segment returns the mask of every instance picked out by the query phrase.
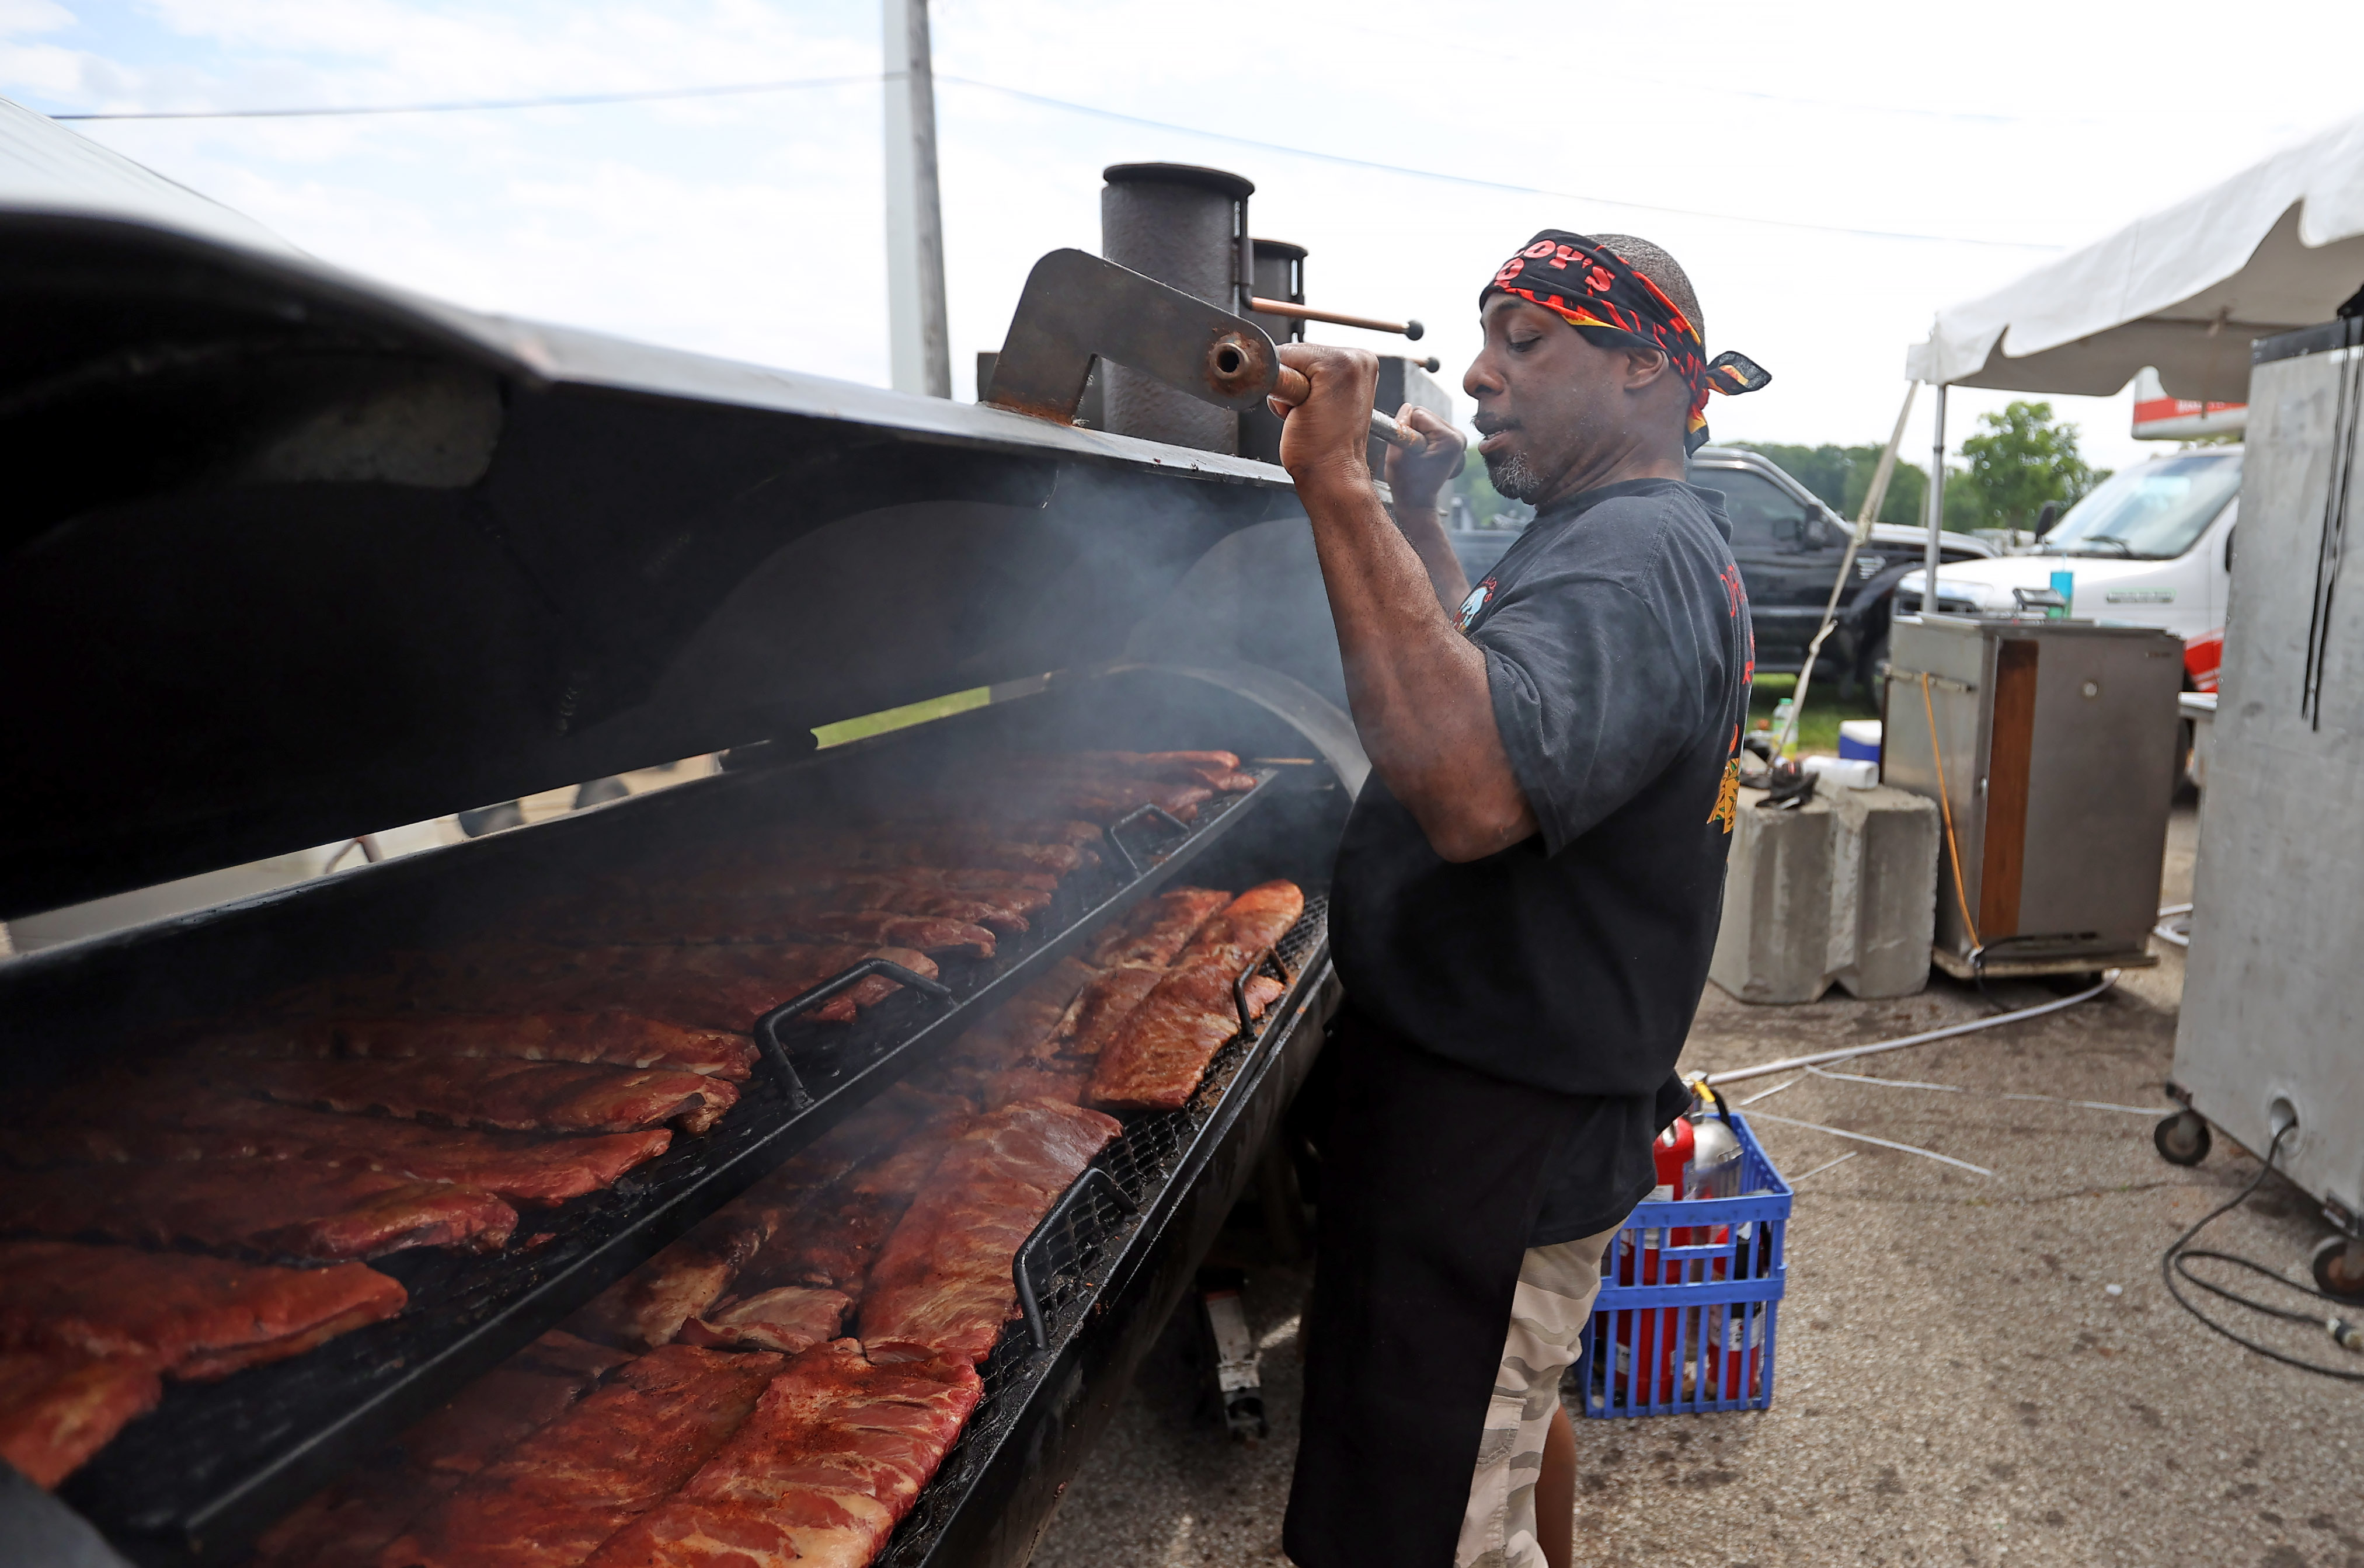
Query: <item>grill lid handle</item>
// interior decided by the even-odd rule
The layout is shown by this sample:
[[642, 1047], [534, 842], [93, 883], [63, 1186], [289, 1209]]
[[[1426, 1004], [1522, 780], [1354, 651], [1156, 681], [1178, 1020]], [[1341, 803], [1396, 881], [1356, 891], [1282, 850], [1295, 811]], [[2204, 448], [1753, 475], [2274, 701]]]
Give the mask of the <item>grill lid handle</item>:
[[803, 1085], [779, 1032], [787, 1022], [831, 1000], [873, 975], [883, 975], [942, 1005], [954, 999], [950, 988], [892, 961], [874, 956], [861, 961], [772, 1009], [757, 1021], [753, 1035], [795, 1109], [802, 1111], [816, 1103]]
[[1150, 802], [1133, 809], [1102, 828], [1103, 839], [1132, 876], [1137, 878], [1142, 874], [1143, 868], [1138, 859], [1122, 841], [1121, 836], [1123, 829], [1145, 818], [1157, 819], [1178, 834], [1187, 837], [1191, 831], [1190, 827], [1164, 807]]
[[1277, 384], [1279, 362], [1273, 341], [1256, 324], [1122, 266], [1069, 247], [1048, 253], [1031, 270], [982, 402], [1063, 424], [1074, 424], [1094, 358], [1111, 361], [1218, 406], [1241, 412], [1259, 406]]
[[[1054, 1203], [1018, 1251], [1013, 1259], [1013, 1282], [1031, 1344], [1037, 1352], [1048, 1349], [1048, 1327], [1040, 1305], [1037, 1270], [1042, 1266], [1038, 1255], [1065, 1219], [1070, 1209], [1088, 1193], [1099, 1192], [1123, 1214], [1139, 1213], [1139, 1203], [1103, 1168], [1097, 1166], [1087, 1168], [1080, 1178]], [[1073, 1259], [1070, 1267], [1081, 1260]]]

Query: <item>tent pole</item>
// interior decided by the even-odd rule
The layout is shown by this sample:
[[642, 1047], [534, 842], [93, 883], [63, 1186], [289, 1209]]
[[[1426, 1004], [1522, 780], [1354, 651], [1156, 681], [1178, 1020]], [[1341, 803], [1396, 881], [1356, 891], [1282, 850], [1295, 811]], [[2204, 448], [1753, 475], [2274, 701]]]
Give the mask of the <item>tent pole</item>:
[[1922, 615], [1934, 614], [1937, 605], [1936, 587], [1941, 554], [1941, 538], [1943, 526], [1947, 384], [1941, 383], [1935, 385], [1933, 461], [1928, 493], [1928, 509]]
[[1881, 506], [1891, 478], [1919, 383], [1908, 382], [1906, 395], [1890, 437], [1876, 466], [1832, 588], [1823, 618], [1810, 644], [1797, 680], [1789, 721], [1776, 741], [1775, 755], [1787, 756], [1794, 740], [1821, 649], [1834, 627], [1839, 600], [1850, 580], [1856, 558]]

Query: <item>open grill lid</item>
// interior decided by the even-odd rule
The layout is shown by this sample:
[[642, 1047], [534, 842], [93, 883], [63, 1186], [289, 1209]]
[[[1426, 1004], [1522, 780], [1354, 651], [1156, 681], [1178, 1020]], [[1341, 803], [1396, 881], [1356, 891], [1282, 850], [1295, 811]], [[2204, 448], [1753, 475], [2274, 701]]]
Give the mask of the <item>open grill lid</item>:
[[12, 757], [0, 777], [0, 918], [757, 740], [923, 698], [1112, 658], [1196, 561], [1232, 531], [1296, 509], [1285, 473], [1265, 464], [469, 312], [368, 283], [306, 258], [246, 221], [37, 116], [0, 104], [0, 441], [14, 493], [0, 528], [0, 713]]

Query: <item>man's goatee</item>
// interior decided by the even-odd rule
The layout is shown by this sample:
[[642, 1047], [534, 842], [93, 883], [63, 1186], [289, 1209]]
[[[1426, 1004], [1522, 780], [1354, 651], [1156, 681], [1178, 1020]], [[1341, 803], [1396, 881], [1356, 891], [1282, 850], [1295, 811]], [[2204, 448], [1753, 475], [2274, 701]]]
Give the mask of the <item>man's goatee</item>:
[[1546, 488], [1544, 482], [1521, 453], [1511, 452], [1504, 455], [1484, 454], [1490, 484], [1506, 500], [1532, 504], [1539, 500]]

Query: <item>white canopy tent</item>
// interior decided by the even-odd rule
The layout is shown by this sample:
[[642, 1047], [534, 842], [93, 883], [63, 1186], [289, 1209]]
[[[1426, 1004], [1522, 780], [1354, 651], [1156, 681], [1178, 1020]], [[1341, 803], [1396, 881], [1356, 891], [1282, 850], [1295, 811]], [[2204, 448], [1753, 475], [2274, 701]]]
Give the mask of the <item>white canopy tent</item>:
[[1908, 350], [1907, 375], [1926, 384], [2102, 396], [2116, 393], [2145, 367], [2157, 368], [2168, 395], [2192, 400], [2245, 401], [2251, 339], [2331, 318], [2340, 305], [2364, 289], [2364, 116], [2275, 155], [2232, 178], [2024, 276], [1994, 293], [1939, 312], [1928, 339]]
[[2233, 177], [2033, 272], [1990, 295], [1939, 312], [1927, 339], [1908, 349], [1907, 375], [1936, 390], [1924, 595], [1934, 595], [1938, 571], [1944, 463], [1946, 389], [1950, 385], [2083, 395], [2114, 395], [2145, 368], [2156, 369], [2167, 394], [2184, 399], [2246, 402], [2252, 339], [2330, 319], [2347, 301], [2364, 297], [2364, 117], [2358, 117], [2275, 155]]

